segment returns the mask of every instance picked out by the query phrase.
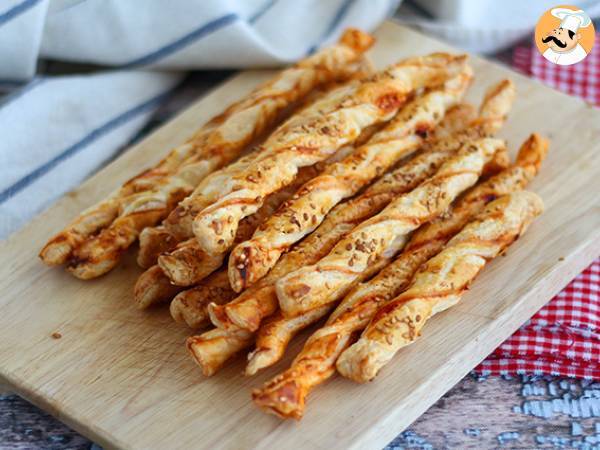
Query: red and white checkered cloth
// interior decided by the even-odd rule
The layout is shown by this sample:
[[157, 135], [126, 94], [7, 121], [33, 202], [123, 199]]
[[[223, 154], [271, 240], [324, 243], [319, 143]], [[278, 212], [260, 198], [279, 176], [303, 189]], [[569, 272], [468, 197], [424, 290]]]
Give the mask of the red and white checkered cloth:
[[[496, 350], [475, 370], [481, 373], [494, 375], [509, 374], [547, 374], [600, 380], [600, 257], [592, 264]], [[558, 66], [546, 60], [533, 46], [517, 47], [513, 54], [513, 67], [522, 72], [570, 95], [579, 97], [600, 107], [600, 33], [596, 38], [596, 47], [583, 62], [570, 66]]]

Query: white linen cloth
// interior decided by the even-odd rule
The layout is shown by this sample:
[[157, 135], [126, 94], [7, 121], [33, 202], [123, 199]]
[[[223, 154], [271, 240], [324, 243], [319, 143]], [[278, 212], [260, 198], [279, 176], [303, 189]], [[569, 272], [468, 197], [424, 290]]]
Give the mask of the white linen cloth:
[[[184, 72], [191, 69], [269, 67], [291, 62], [336, 39], [345, 28], [352, 25], [370, 31], [397, 9], [398, 0], [0, 0], [0, 88], [18, 87], [12, 94], [0, 99], [0, 239], [5, 237], [60, 196], [74, 187], [110, 158], [141, 129], [164, 98], [180, 81]], [[36, 74], [36, 63], [47, 59], [108, 66], [90, 75], [48, 76]]]
[[[501, 0], [407, 0], [396, 13], [400, 22], [413, 26], [427, 34], [435, 36], [459, 48], [476, 53], [493, 53], [506, 49], [529, 35], [533, 34], [534, 28], [542, 14], [549, 9], [565, 3], [556, 0]], [[600, 18], [600, 0], [573, 0], [566, 3], [583, 9], [593, 18]]]

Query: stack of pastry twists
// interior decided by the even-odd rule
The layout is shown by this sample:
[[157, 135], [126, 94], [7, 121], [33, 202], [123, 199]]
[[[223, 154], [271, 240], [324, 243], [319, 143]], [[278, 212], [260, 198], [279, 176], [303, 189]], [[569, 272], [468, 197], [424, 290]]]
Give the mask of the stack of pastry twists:
[[[413, 189], [429, 177], [469, 138], [495, 133], [502, 124], [511, 105], [514, 92], [513, 84], [503, 81], [489, 90], [496, 95], [487, 95], [480, 109], [480, 115], [473, 119], [470, 108], [462, 106], [452, 109], [442, 122], [441, 129], [449, 132], [434, 145], [426, 145], [427, 150], [406, 164], [385, 175], [359, 196], [333, 209], [318, 229], [282, 257], [267, 276], [229, 303], [220, 306], [221, 302], [215, 302], [208, 307], [213, 324], [222, 329], [220, 351], [229, 350], [230, 357], [243, 348], [249, 347], [254, 341], [254, 334], [239, 333], [239, 330], [256, 331], [264, 318], [274, 313], [278, 306], [274, 283], [283, 276], [308, 264], [313, 264], [328, 253], [339, 240], [356, 225], [380, 211], [395, 197]], [[308, 316], [291, 323], [277, 315], [265, 326], [267, 330], [272, 326], [274, 332], [290, 337], [293, 332], [308, 325], [326, 312], [324, 307], [319, 313], [313, 312]], [[200, 365], [212, 360], [200, 356], [205, 351], [210, 353], [216, 344], [215, 336], [212, 332], [206, 341], [199, 335], [190, 340], [188, 347]], [[172, 309], [188, 310], [186, 315], [193, 317], [195, 313], [179, 302], [174, 302]], [[214, 373], [218, 368], [203, 368], [204, 372]], [[234, 338], [226, 336], [228, 330], [233, 331]]]
[[[337, 358], [350, 343], [354, 335], [364, 329], [379, 307], [406, 288], [419, 266], [438, 253], [448, 241], [491, 201], [499, 197], [522, 189], [536, 175], [547, 152], [548, 142], [535, 133], [521, 147], [515, 164], [469, 190], [443, 217], [422, 227], [414, 233], [402, 253], [389, 265], [370, 281], [357, 285], [341, 302], [328, 319], [326, 324], [309, 338], [289, 369], [265, 384], [263, 388], [255, 391], [254, 397], [257, 404], [283, 417], [301, 418], [304, 410], [306, 397], [310, 390], [333, 375]], [[246, 372], [253, 375], [258, 370], [273, 364], [280, 358], [290, 338], [286, 328], [271, 326], [270, 334], [260, 332], [257, 338], [256, 349], [249, 359]]]
[[[162, 254], [172, 251], [178, 243], [192, 237], [191, 228], [191, 212], [187, 210], [187, 205], [191, 200], [184, 199], [172, 214], [166, 219], [165, 223], [154, 227], [146, 227], [140, 235], [140, 249], [138, 255], [138, 263], [142, 268], [147, 268], [157, 263], [158, 257]], [[295, 114], [286, 122], [287, 126], [302, 121], [315, 105], [322, 99], [327, 98], [331, 101], [341, 101], [345, 92], [353, 88], [353, 81], [362, 79], [375, 73], [368, 59], [363, 58], [355, 71], [349, 74], [349, 80], [342, 83], [330, 83], [314, 91], [306, 97], [303, 103]], [[210, 184], [218, 188], [219, 184], [229, 177], [241, 173], [258, 157], [260, 149], [256, 149], [251, 153], [241, 158], [233, 164], [213, 173], [202, 182], [197, 188], [199, 190]], [[376, 126], [365, 128], [357, 139], [356, 143], [362, 143], [369, 139], [376, 130]], [[340, 149], [330, 158], [331, 162], [344, 157], [352, 148], [348, 146]], [[210, 198], [205, 198], [205, 206], [210, 205]]]
[[[194, 238], [189, 238], [184, 246], [185, 250], [182, 249], [177, 236], [169, 231], [164, 225], [145, 228], [140, 237], [140, 250], [138, 256], [138, 263], [143, 267], [149, 267], [158, 263], [173, 283], [182, 286], [190, 286], [196, 284], [206, 275], [205, 262], [207, 258], [224, 258], [226, 254], [216, 254], [210, 255], [205, 252]], [[241, 221], [236, 236], [235, 242], [241, 242], [251, 236], [246, 234], [251, 224], [253, 231], [265, 216], [261, 214], [268, 203], [274, 203], [273, 198], [279, 198], [286, 201], [291, 195], [291, 189], [295, 190], [301, 185], [315, 175], [325, 167], [342, 159], [351, 152], [353, 146], [347, 146], [340, 149], [326, 161], [318, 163], [313, 166], [302, 168], [292, 184], [268, 196], [263, 206], [253, 215], [249, 216]], [[363, 142], [368, 140], [377, 129], [374, 127], [369, 127], [358, 137], [357, 142]]]
[[208, 253], [223, 253], [232, 246], [236, 230], [240, 220], [253, 213], [260, 207], [265, 196], [288, 184], [293, 178], [300, 167], [313, 164], [326, 158], [342, 146], [355, 140], [366, 127], [389, 120], [406, 101], [409, 95], [417, 89], [437, 85], [460, 73], [466, 64], [466, 57], [444, 54], [434, 54], [424, 57], [410, 58], [394, 65], [366, 80], [357, 83], [347, 91], [341, 100], [330, 101], [328, 96], [308, 108], [303, 119], [292, 124], [285, 124], [273, 133], [264, 143], [258, 157], [248, 169], [226, 179], [217, 187], [209, 183], [196, 190], [185, 202], [185, 214], [191, 213], [193, 217], [193, 232], [201, 246]]
[[[362, 194], [336, 207], [329, 213], [320, 227], [301, 244], [301, 248], [311, 247], [325, 251], [319, 243], [323, 236], [327, 237], [326, 242], [333, 245], [346, 233], [359, 223], [379, 212], [394, 198], [409, 191], [434, 174], [437, 169], [469, 139], [494, 135], [504, 122], [514, 97], [514, 85], [505, 80], [490, 89], [483, 100], [478, 117], [471, 118], [471, 109], [463, 107], [452, 110], [443, 120], [440, 129], [450, 131], [442, 138], [438, 139], [435, 132], [431, 141], [425, 145], [425, 149], [409, 162], [395, 170], [384, 175]], [[257, 302], [251, 294], [244, 294], [231, 302], [221, 306], [212, 305], [213, 315], [213, 323], [217, 326], [225, 328], [230, 324], [255, 331], [264, 317], [273, 313], [279, 305], [274, 294]], [[286, 272], [276, 265], [265, 284], [272, 284], [270, 280], [276, 280], [294, 270], [317, 261], [304, 262], [295, 266], [284, 264]], [[500, 165], [505, 162], [502, 154], [497, 154], [498, 158], [497, 163], [489, 166]]]
[[393, 356], [399, 349], [413, 342], [419, 335], [426, 321], [432, 316], [456, 304], [487, 262], [497, 256], [523, 233], [533, 219], [543, 211], [543, 202], [535, 193], [523, 191], [504, 196], [492, 202], [478, 218], [469, 224], [447, 244], [446, 248], [419, 269], [408, 289], [378, 310], [358, 341], [342, 353], [336, 364], [338, 370], [342, 375], [359, 382], [365, 382], [375, 377], [378, 372]]
[[331, 209], [340, 201], [353, 195], [377, 176], [422, 145], [427, 132], [434, 129], [449, 108], [457, 104], [462, 98], [472, 78], [471, 68], [466, 67], [463, 73], [447, 82], [441, 89], [435, 89], [407, 104], [388, 125], [376, 134], [364, 145], [358, 148], [344, 159], [325, 170], [323, 174], [311, 180], [301, 187], [294, 198], [289, 202], [275, 215], [257, 229], [252, 238], [238, 245], [232, 252], [229, 259], [229, 276], [232, 287], [237, 292], [254, 283], [264, 276], [286, 250], [316, 228]]
[[[225, 255], [210, 255], [200, 249], [194, 238], [178, 243], [173, 251], [161, 255], [158, 259], [158, 263], [150, 267], [139, 277], [134, 289], [134, 300], [139, 308], [144, 309], [154, 304], [169, 300], [185, 287], [199, 282], [221, 266]], [[262, 207], [254, 214], [244, 219], [237, 231], [236, 239], [242, 241], [249, 238], [259, 223], [271, 216], [280, 205], [292, 196], [296, 189], [307, 180], [312, 178], [323, 169], [319, 164], [303, 168], [299, 173], [295, 181], [289, 186], [269, 196], [265, 201]]]
[[[220, 267], [226, 257], [226, 253], [209, 254], [202, 249], [194, 237], [182, 242], [172, 251], [161, 254], [157, 260], [158, 265], [173, 284], [181, 286], [190, 286], [196, 284], [219, 267]], [[254, 214], [241, 221], [236, 233], [235, 242], [242, 242], [250, 238], [257, 226], [273, 215], [279, 206], [290, 199], [299, 186], [312, 179], [322, 171], [322, 163], [302, 168], [292, 183], [280, 190], [269, 195], [259, 210]]]
[[[144, 252], [144, 257], [149, 265], [148, 269], [139, 277], [134, 289], [134, 299], [137, 306], [142, 309], [173, 299], [171, 310], [177, 321], [186, 321], [193, 329], [204, 325], [208, 317], [206, 309], [209, 303], [221, 304], [235, 297], [234, 292], [219, 281], [217, 290], [213, 285], [213, 276], [204, 281], [203, 278], [217, 268], [226, 255], [210, 255], [203, 251], [193, 238], [176, 244], [177, 240], [164, 226], [146, 228], [141, 239], [150, 232], [149, 242], [156, 238], [163, 238], [162, 243], [152, 242], [151, 247]], [[263, 205], [257, 212], [241, 221], [236, 236], [236, 241], [242, 241], [249, 238], [260, 223], [273, 214], [276, 208], [292, 196], [299, 186], [322, 171], [328, 164], [332, 164], [341, 159], [349, 152], [350, 148], [341, 148], [328, 161], [302, 168], [292, 184], [268, 196]], [[357, 139], [361, 142], [370, 138], [374, 130], [367, 130]], [[160, 247], [165, 249], [175, 247], [170, 251], [166, 251], [159, 256], [150, 253]], [[217, 276], [216, 280], [226, 280], [226, 278]], [[187, 292], [183, 289], [190, 286], [194, 286]], [[143, 242], [138, 257], [142, 255]]]
[[547, 152], [548, 141], [534, 133], [522, 145], [513, 164], [503, 141], [494, 137], [505, 122], [516, 93], [510, 80], [502, 80], [486, 91], [479, 110], [461, 101], [474, 75], [465, 55], [439, 53], [404, 59], [376, 73], [363, 53], [374, 43], [371, 35], [348, 29], [337, 44], [320, 51], [280, 73], [211, 120], [156, 165], [125, 183], [108, 197], [84, 212], [44, 246], [39, 256], [49, 265], [67, 264], [67, 270], [83, 280], [99, 276], [115, 266], [126, 249], [139, 239], [138, 264], [145, 269], [134, 286], [134, 303], [141, 309], [168, 303], [172, 319], [199, 331], [185, 341], [188, 351], [205, 376], [212, 376], [236, 354], [249, 349], [245, 374], [250, 376], [280, 361], [293, 337], [322, 319], [289, 367], [251, 393], [258, 407], [283, 418], [302, 418], [308, 393], [337, 372], [358, 382], [371, 380], [399, 349], [415, 341], [429, 317], [454, 305], [488, 261], [506, 250], [542, 211], [542, 202], [536, 195], [522, 190], [537, 174]]
[[324, 49], [283, 71], [271, 80], [228, 108], [205, 125], [183, 145], [174, 149], [169, 155], [153, 168], [144, 172], [130, 180], [107, 198], [85, 211], [45, 245], [40, 254], [43, 261], [51, 265], [69, 263], [70, 270], [74, 275], [84, 279], [96, 277], [110, 270], [117, 262], [121, 252], [133, 243], [142, 229], [158, 222], [209, 173], [233, 160], [255, 138], [274, 124], [285, 110], [310, 93], [315, 86], [347, 77], [352, 65], [358, 61], [373, 42], [373, 37], [358, 30], [347, 30], [338, 44]]
[[496, 153], [505, 149], [503, 141], [491, 138], [485, 138], [467, 142], [458, 153], [443, 164], [434, 176], [412, 191], [396, 199], [377, 215], [357, 226], [334, 247], [330, 253], [316, 264], [298, 270], [281, 278], [276, 284], [277, 297], [284, 316], [291, 317], [335, 301], [345, 294], [352, 285], [371, 266], [383, 258], [391, 257], [404, 246], [410, 232], [444, 212], [455, 198], [478, 180], [486, 163], [491, 160]]

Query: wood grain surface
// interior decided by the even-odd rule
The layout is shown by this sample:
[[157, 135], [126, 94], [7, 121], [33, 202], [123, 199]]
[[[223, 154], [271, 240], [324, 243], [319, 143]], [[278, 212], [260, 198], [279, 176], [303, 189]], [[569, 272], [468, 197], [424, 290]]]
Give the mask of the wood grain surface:
[[[543, 196], [547, 209], [505, 257], [491, 263], [459, 305], [431, 320], [418, 343], [403, 350], [373, 383], [360, 386], [338, 377], [310, 395], [307, 415], [300, 423], [284, 422], [260, 412], [250, 403], [249, 390], [287, 365], [301, 342], [297, 341], [282, 364], [253, 379], [242, 378], [243, 361], [233, 364], [211, 379], [204, 379], [186, 354], [183, 344], [187, 331], [173, 322], [164, 308], [142, 313], [132, 305], [131, 288], [139, 272], [132, 254], [111, 274], [91, 282], [78, 281], [61, 270], [44, 267], [35, 256], [45, 240], [71, 217], [112, 190], [118, 184], [160, 158], [166, 149], [184, 140], [202, 122], [269, 76], [263, 72], [247, 72], [235, 77], [136, 146], [9, 239], [0, 247], [5, 263], [0, 270], [0, 381], [79, 431], [106, 446], [126, 448], [263, 448], [274, 446], [313, 448], [382, 448], [465, 375], [600, 253], [600, 219], [597, 188], [600, 175], [600, 113], [590, 106], [491, 63], [473, 57], [476, 79], [469, 96], [477, 102], [487, 85], [509, 76], [516, 82], [519, 95], [503, 135], [514, 150], [533, 130], [552, 138], [551, 153], [531, 188]], [[371, 54], [379, 67], [406, 56], [450, 49], [446, 45], [389, 22], [376, 31], [379, 42]], [[52, 339], [53, 332], [59, 332], [63, 338]]]
[[[600, 383], [546, 376], [485, 377], [469, 374], [441, 398], [421, 417], [386, 446], [385, 450], [497, 449], [522, 450], [563, 448], [577, 448], [583, 450], [595, 450], [600, 448]], [[102, 449], [47, 414], [14, 395], [0, 395], [0, 447], [14, 449], [77, 450], [100, 450]]]

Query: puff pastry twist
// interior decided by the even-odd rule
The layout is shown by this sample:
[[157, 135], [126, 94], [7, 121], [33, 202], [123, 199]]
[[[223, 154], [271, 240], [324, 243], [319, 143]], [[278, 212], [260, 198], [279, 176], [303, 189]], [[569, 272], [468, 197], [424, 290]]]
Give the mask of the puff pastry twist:
[[422, 266], [416, 274], [407, 290], [378, 309], [358, 341], [341, 354], [336, 364], [338, 371], [344, 376], [358, 382], [363, 382], [373, 379], [384, 365], [388, 363], [399, 349], [415, 341], [427, 320], [432, 316], [456, 304], [487, 262], [502, 252], [524, 232], [533, 219], [543, 212], [543, 201], [535, 194], [524, 190], [504, 196], [490, 203], [483, 212], [448, 243], [445, 249]]
[[[118, 261], [120, 253], [135, 241], [143, 228], [157, 223], [209, 173], [233, 160], [255, 138], [275, 123], [285, 109], [309, 93], [315, 86], [349, 76], [347, 72], [355, 70], [348, 65], [358, 61], [375, 40], [370, 36], [358, 30], [347, 30], [338, 44], [324, 49], [281, 72], [273, 79], [258, 88], [246, 97], [230, 106], [222, 113], [212, 119], [184, 144], [174, 149], [160, 163], [130, 180], [106, 199], [86, 210], [44, 246], [40, 253], [41, 258], [46, 264], [55, 265], [70, 262], [71, 272], [76, 276], [84, 279], [96, 277], [110, 270]], [[87, 246], [77, 255], [72, 255], [83, 244]]]
[[[201, 246], [208, 253], [222, 253], [231, 247], [239, 221], [259, 208], [266, 195], [290, 183], [299, 168], [325, 159], [342, 146], [355, 140], [366, 127], [389, 120], [406, 101], [411, 92], [418, 88], [438, 85], [461, 72], [466, 64], [466, 57], [443, 54], [434, 54], [429, 56], [407, 59], [357, 84], [340, 102], [336, 101], [329, 110], [322, 112], [318, 101], [313, 115], [308, 115], [305, 120], [292, 126], [284, 124], [265, 141], [259, 158], [247, 171], [228, 180], [220, 186], [221, 194], [214, 202], [196, 215], [193, 222], [193, 231]], [[197, 197], [202, 199], [204, 192], [199, 191]], [[327, 105], [327, 100], [323, 100], [323, 105]]]
[[[483, 100], [478, 117], [467, 123], [460, 120], [470, 116], [470, 108], [464, 106], [451, 110], [443, 120], [438, 128], [447, 131], [445, 137], [430, 144], [425, 144], [428, 150], [423, 152], [406, 164], [382, 177], [357, 197], [335, 207], [327, 216], [322, 224], [298, 246], [289, 253], [282, 256], [288, 261], [294, 261], [296, 254], [314, 250], [328, 253], [332, 246], [355, 226], [381, 211], [393, 198], [410, 191], [434, 174], [436, 170], [470, 138], [494, 134], [504, 122], [514, 97], [514, 85], [505, 80], [490, 89]], [[222, 328], [239, 327], [254, 331], [258, 329], [262, 319], [277, 310], [278, 304], [275, 295], [265, 296], [259, 302], [248, 294], [239, 297], [227, 304], [209, 306], [209, 311], [213, 311], [211, 318], [214, 325]], [[304, 264], [311, 264], [301, 257], [297, 265], [286, 262], [280, 265], [276, 264], [265, 283], [270, 285], [279, 278], [299, 268]]]
[[476, 183], [482, 172], [485, 164], [499, 151], [505, 150], [504, 142], [498, 139], [484, 138], [468, 142], [458, 153], [443, 164], [434, 176], [410, 192], [394, 200], [380, 213], [359, 225], [340, 241], [327, 256], [314, 265], [302, 268], [278, 280], [276, 287], [279, 304], [285, 316], [292, 317], [312, 309], [335, 301], [345, 295], [351, 286], [367, 268], [383, 258], [392, 256], [402, 248], [408, 239], [408, 234], [423, 224], [443, 213], [458, 195]]
[[236, 296], [235, 292], [230, 288], [226, 268], [215, 272], [203, 280], [197, 285], [179, 293], [173, 298], [170, 304], [170, 313], [173, 319], [179, 323], [184, 323], [189, 327], [193, 329], [197, 329], [209, 324], [207, 307], [209, 303], [221, 304], [229, 301]]
[[[487, 96], [480, 109], [480, 115], [471, 122], [467, 123], [461, 119], [471, 118], [471, 109], [464, 106], [450, 110], [438, 128], [447, 131], [447, 136], [429, 150], [425, 155], [435, 155], [434, 160], [430, 156], [416, 157], [414, 161], [384, 176], [359, 196], [335, 207], [315, 231], [281, 257], [269, 274], [226, 305], [210, 304], [208, 308], [211, 322], [224, 331], [231, 331], [235, 338], [215, 340], [209, 339], [199, 341], [204, 344], [195, 348], [198, 356], [205, 351], [209, 354], [213, 352], [213, 345], [218, 345], [222, 356], [219, 360], [219, 367], [213, 364], [209, 372], [214, 373], [230, 358], [242, 348], [250, 347], [254, 342], [254, 334], [239, 333], [241, 329], [252, 331], [258, 330], [262, 320], [277, 311], [278, 305], [274, 284], [279, 278], [307, 264], [313, 264], [328, 253], [341, 238], [358, 224], [381, 210], [395, 197], [411, 190], [427, 178], [471, 136], [478, 136], [495, 132], [503, 122], [512, 102], [513, 95], [506, 95], [507, 91], [514, 94], [514, 86], [510, 83], [502, 82], [503, 89], [492, 89], [498, 93], [494, 96]], [[195, 358], [196, 362], [211, 361], [211, 358]], [[285, 325], [287, 332], [293, 329]]]
[[293, 199], [289, 201], [272, 217], [257, 229], [251, 239], [237, 245], [231, 253], [229, 260], [229, 275], [232, 288], [237, 292], [259, 280], [270, 270], [282, 254], [294, 244], [318, 227], [327, 213], [340, 201], [353, 195], [373, 179], [383, 173], [402, 158], [415, 151], [423, 142], [428, 132], [434, 128], [444, 115], [447, 109], [457, 104], [464, 94], [472, 78], [472, 72], [467, 65], [463, 74], [450, 80], [440, 89], [435, 89], [417, 98], [405, 106], [387, 126], [373, 136], [365, 145], [361, 146], [341, 161], [329, 167], [319, 176], [309, 181], [299, 189]]
[[[406, 288], [420, 265], [441, 251], [445, 244], [491, 201], [498, 197], [522, 189], [537, 174], [540, 165], [546, 155], [548, 142], [535, 133], [522, 145], [515, 164], [488, 180], [479, 183], [458, 200], [444, 217], [425, 225], [415, 232], [401, 254], [370, 281], [357, 285], [342, 301], [328, 319], [324, 326], [311, 335], [289, 369], [265, 384], [263, 388], [255, 391], [255, 400], [258, 405], [284, 418], [301, 418], [304, 412], [306, 396], [315, 386], [324, 382], [334, 373], [335, 363], [342, 351], [348, 347], [356, 333], [364, 329], [379, 307]], [[288, 331], [286, 341], [281, 337], [277, 340], [262, 335], [262, 326], [257, 338], [256, 349], [251, 356], [246, 371], [251, 373], [273, 364], [280, 359], [290, 338]], [[324, 307], [290, 320], [298, 323], [301, 316], [313, 321], [319, 320], [318, 314]], [[288, 329], [275, 326], [276, 320], [269, 319], [270, 333], [280, 336]]]

